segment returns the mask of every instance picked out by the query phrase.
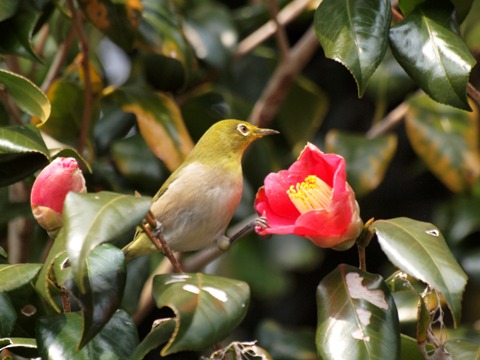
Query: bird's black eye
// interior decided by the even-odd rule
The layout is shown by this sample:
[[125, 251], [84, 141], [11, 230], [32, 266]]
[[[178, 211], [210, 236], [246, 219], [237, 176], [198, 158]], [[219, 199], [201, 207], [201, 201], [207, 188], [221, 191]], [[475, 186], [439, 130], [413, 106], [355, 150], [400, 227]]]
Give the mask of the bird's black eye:
[[247, 126], [243, 124], [239, 124], [237, 127], [237, 129], [240, 133], [241, 135], [246, 136], [250, 133], [250, 132]]

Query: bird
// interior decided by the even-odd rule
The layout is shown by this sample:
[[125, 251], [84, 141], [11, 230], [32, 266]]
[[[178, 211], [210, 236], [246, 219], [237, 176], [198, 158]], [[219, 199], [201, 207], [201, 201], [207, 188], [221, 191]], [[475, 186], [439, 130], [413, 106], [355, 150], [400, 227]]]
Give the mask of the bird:
[[[225, 232], [242, 197], [243, 186], [242, 159], [245, 149], [254, 141], [265, 136], [280, 133], [275, 130], [258, 127], [246, 121], [228, 119], [214, 123], [203, 135], [182, 163], [167, 179], [153, 198], [150, 210], [157, 221], [162, 235], [171, 250], [178, 252], [191, 252], [210, 247], [216, 244], [221, 248], [225, 246]], [[133, 240], [122, 249], [127, 261], [138, 256], [159, 251], [143, 231], [138, 229]]]

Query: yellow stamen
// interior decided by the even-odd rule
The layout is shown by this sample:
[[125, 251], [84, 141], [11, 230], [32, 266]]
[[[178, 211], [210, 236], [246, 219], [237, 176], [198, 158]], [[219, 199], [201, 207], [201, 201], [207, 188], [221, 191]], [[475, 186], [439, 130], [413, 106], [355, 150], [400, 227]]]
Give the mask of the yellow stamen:
[[297, 183], [295, 186], [291, 185], [287, 192], [288, 195], [292, 202], [300, 213], [304, 213], [316, 209], [328, 209], [333, 196], [333, 189], [322, 180], [313, 175], [308, 175], [302, 183]]

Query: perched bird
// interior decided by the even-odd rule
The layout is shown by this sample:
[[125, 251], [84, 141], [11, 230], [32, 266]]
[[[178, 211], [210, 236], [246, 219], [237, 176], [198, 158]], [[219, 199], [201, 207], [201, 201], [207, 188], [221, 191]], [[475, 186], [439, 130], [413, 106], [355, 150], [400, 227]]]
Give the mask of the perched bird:
[[[275, 130], [259, 128], [247, 122], [236, 120], [223, 120], [212, 125], [201, 138], [182, 164], [169, 177], [152, 200], [151, 211], [160, 224], [163, 237], [173, 251], [185, 252], [199, 250], [221, 242], [225, 239], [225, 231], [241, 199], [243, 187], [243, 179], [241, 162], [244, 151], [250, 143], [264, 136], [279, 133]], [[127, 260], [137, 256], [158, 251], [146, 234], [139, 229], [132, 242], [126, 245], [123, 250]]]

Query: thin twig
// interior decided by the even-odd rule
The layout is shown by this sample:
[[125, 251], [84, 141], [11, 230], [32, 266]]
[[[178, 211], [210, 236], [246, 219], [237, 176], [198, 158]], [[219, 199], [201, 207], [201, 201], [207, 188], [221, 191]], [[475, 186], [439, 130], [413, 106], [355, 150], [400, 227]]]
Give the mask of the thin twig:
[[62, 286], [61, 289], [61, 300], [64, 313], [69, 313], [72, 311], [71, 308], [71, 302], [69, 290]]
[[[241, 57], [251, 52], [256, 47], [275, 34], [277, 28], [274, 20], [270, 20], [240, 42], [234, 55], [237, 58]], [[277, 17], [278, 23], [284, 26], [289, 23], [302, 13], [305, 8], [310, 2], [310, 0], [295, 0], [287, 5], [279, 12]]]
[[276, 41], [280, 51], [281, 58], [284, 62], [287, 59], [289, 52], [289, 48], [290, 48], [287, 35], [284, 26], [279, 22], [278, 15], [278, 4], [277, 0], [267, 0], [270, 8], [270, 13], [276, 29], [275, 34]]
[[75, 32], [74, 27], [72, 27], [69, 32], [65, 40], [59, 47], [47, 73], [41, 86], [41, 88], [44, 92], [48, 91], [58, 74], [66, 58], [69, 49], [73, 41]]
[[359, 258], [359, 269], [363, 271], [367, 271], [366, 264], [366, 251], [365, 247], [357, 243], [357, 246]]
[[25, 123], [24, 122], [21, 116], [21, 113], [18, 107], [12, 100], [4, 86], [0, 84], [0, 100], [4, 105], [7, 110], [7, 111], [18, 124], [22, 125]]
[[480, 94], [479, 90], [474, 87], [470, 82], [468, 82], [467, 87], [467, 94], [474, 100], [478, 107], [479, 106], [480, 108]]
[[87, 39], [83, 29], [81, 15], [75, 7], [72, 0], [67, 0], [67, 4], [71, 14], [73, 23], [79, 42], [80, 51], [82, 55], [81, 60], [81, 66], [84, 73], [84, 84], [85, 88], [84, 101], [84, 106], [82, 118], [82, 121], [78, 143], [78, 150], [80, 154], [83, 154], [85, 148], [90, 126], [92, 111], [93, 100], [90, 73], [89, 46]]
[[403, 102], [391, 111], [387, 115], [384, 119], [377, 123], [373, 126], [367, 131], [366, 136], [369, 140], [380, 136], [386, 133], [398, 125], [403, 119], [409, 107], [406, 102]]
[[281, 62], [270, 79], [260, 98], [255, 104], [250, 117], [251, 123], [258, 126], [263, 127], [267, 126], [273, 119], [277, 112], [279, 106], [287, 94], [294, 79], [301, 71], [317, 49], [320, 46], [312, 25], [290, 51], [286, 61]]

